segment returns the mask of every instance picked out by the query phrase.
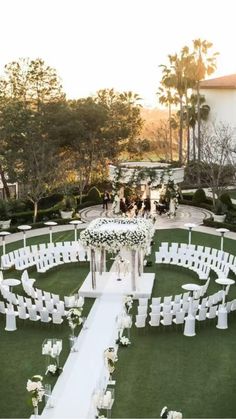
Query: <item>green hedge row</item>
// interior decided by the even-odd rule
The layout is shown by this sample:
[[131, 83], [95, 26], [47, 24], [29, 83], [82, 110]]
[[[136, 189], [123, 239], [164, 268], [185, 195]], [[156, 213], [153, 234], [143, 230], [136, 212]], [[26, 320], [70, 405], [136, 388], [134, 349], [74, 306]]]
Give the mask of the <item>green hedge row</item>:
[[207, 210], [212, 211], [212, 205], [211, 205], [207, 203], [195, 203], [191, 200], [187, 199], [183, 199], [181, 200], [180, 198], [179, 202], [180, 204], [193, 206], [195, 207], [202, 208]]
[[[55, 218], [53, 221], [57, 222], [58, 225], [65, 225], [69, 224], [69, 222], [73, 219], [69, 219]], [[35, 222], [37, 223], [32, 224], [34, 223], [29, 224], [31, 223], [27, 224], [30, 225], [31, 225], [32, 229], [36, 229], [44, 227], [46, 228], [46, 225], [45, 227], [44, 222]], [[14, 225], [6, 230], [12, 233], [19, 232], [17, 225]]]
[[203, 220], [203, 224], [206, 226], [216, 228], [226, 228], [230, 230], [231, 231], [236, 232], [236, 225], [225, 222], [222, 223], [214, 221], [210, 218], [206, 218], [208, 219]]

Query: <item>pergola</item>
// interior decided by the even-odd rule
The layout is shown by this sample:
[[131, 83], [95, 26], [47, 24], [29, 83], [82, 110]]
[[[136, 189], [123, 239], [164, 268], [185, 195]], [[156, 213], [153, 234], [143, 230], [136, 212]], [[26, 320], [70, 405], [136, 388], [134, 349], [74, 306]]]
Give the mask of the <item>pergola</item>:
[[152, 221], [150, 220], [138, 218], [134, 219], [112, 218], [99, 218], [92, 221], [88, 227], [80, 233], [80, 240], [85, 247], [90, 250], [90, 266], [92, 282], [92, 289], [96, 289], [96, 273], [101, 274], [106, 271], [106, 252], [120, 252], [121, 250], [125, 250], [131, 262], [130, 268], [132, 291], [136, 291], [136, 279], [142, 275], [143, 269], [143, 261], [145, 254], [150, 253], [150, 243], [154, 233], [154, 227]]
[[171, 182], [178, 186], [184, 179], [184, 167], [172, 168], [170, 164], [166, 163], [139, 161], [137, 162], [124, 162], [117, 165], [109, 164], [109, 177], [113, 184], [114, 185], [119, 184], [119, 197], [124, 198], [124, 186], [129, 186], [133, 187], [140, 186], [143, 193], [143, 198], [150, 197], [152, 205], [157, 198], [158, 194], [158, 187], [166, 185]]

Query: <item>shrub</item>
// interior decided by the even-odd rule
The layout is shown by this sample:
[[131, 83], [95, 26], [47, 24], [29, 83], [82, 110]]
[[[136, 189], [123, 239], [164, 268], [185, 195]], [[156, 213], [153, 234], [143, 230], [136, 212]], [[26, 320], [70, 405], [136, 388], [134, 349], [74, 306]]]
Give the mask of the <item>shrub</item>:
[[203, 220], [203, 224], [210, 227], [217, 228], [227, 228], [229, 230], [236, 232], [236, 225], [227, 222], [219, 223], [221, 222], [216, 222], [209, 218]]
[[70, 196], [65, 196], [61, 204], [61, 209], [64, 211], [74, 211], [76, 208], [76, 204], [77, 206], [76, 198], [72, 195], [68, 195]]
[[229, 194], [226, 192], [222, 194], [221, 194], [220, 198], [219, 198], [222, 203], [226, 206], [228, 210], [231, 209], [233, 209], [233, 205]]
[[191, 200], [181, 199], [179, 201], [180, 204], [187, 205], [191, 205], [196, 207], [203, 208], [207, 210], [212, 211], [212, 205], [211, 205], [208, 203], [193, 203]]
[[94, 186], [95, 187], [93, 187], [88, 191], [87, 198], [88, 198], [87, 202], [90, 201], [96, 202], [98, 204], [102, 202], [101, 194], [99, 190]]
[[224, 204], [223, 204], [221, 200], [217, 200], [215, 205], [214, 212], [217, 215], [224, 215], [227, 211], [227, 206]]
[[59, 193], [55, 193], [55, 194], [50, 195], [43, 198], [39, 201], [39, 209], [47, 209], [52, 207], [59, 203], [63, 200], [63, 195]]
[[193, 195], [193, 203], [204, 203], [206, 200], [206, 195], [204, 190], [200, 188], [201, 189], [197, 189]]
[[10, 207], [8, 202], [3, 200], [0, 200], [0, 220], [9, 220], [11, 217], [10, 211]]
[[[38, 213], [37, 217], [37, 221], [46, 221], [59, 217], [59, 204], [51, 208], [44, 210], [39, 210]], [[17, 224], [32, 223], [33, 219], [33, 211], [26, 211], [22, 212], [16, 213], [11, 214], [12, 224]]]

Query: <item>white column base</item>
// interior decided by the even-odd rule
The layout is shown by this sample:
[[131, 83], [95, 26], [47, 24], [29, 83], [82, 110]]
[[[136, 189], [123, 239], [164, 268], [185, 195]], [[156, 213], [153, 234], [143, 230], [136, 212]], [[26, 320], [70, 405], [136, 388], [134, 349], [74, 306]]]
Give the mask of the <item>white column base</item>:
[[225, 307], [221, 306], [218, 311], [218, 322], [216, 326], [219, 329], [226, 329], [228, 328], [228, 324], [227, 319], [228, 315], [227, 311]]
[[191, 337], [195, 336], [196, 335], [195, 330], [195, 319], [192, 315], [188, 315], [185, 320], [184, 332], [184, 336]]

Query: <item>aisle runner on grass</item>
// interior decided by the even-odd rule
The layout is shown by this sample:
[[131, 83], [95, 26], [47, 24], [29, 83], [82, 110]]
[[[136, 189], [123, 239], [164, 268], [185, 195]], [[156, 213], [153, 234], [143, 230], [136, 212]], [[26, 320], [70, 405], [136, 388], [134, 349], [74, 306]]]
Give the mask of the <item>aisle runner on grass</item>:
[[91, 406], [92, 394], [101, 381], [101, 377], [108, 377], [104, 361], [104, 350], [110, 346], [114, 346], [117, 335], [117, 317], [121, 314], [123, 307], [123, 296], [109, 295], [97, 298], [88, 316], [86, 324], [88, 328], [81, 331], [77, 344], [78, 348], [78, 352], [71, 352], [63, 368], [63, 372], [57, 381], [52, 394], [55, 406], [44, 410], [41, 416], [43, 418], [55, 418], [59, 419], [72, 418], [84, 418], [94, 417], [93, 407]]

